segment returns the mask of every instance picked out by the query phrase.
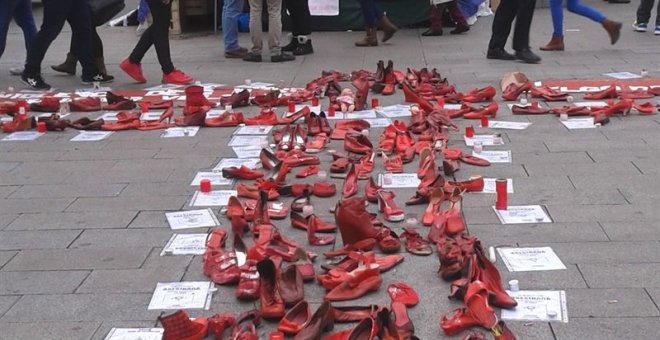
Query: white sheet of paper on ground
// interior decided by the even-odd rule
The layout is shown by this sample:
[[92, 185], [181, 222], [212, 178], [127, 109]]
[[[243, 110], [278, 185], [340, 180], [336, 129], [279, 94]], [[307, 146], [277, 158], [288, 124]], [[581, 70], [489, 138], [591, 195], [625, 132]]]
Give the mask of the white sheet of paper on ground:
[[81, 97], [86, 97], [90, 96], [85, 94], [93, 94], [93, 96], [97, 96], [99, 92], [109, 92], [113, 90], [110, 87], [104, 86], [97, 87], [99, 88], [92, 87], [77, 89], [75, 91], [76, 95], [77, 95]]
[[[480, 192], [483, 193], [496, 193], [496, 186], [495, 184], [496, 178], [484, 178], [484, 189]], [[513, 183], [512, 179], [507, 179], [507, 193], [514, 193], [513, 187]]]
[[378, 174], [378, 182], [381, 187], [386, 188], [416, 188], [420, 185], [420, 181], [416, 173], [402, 173], [398, 174], [388, 173]]
[[243, 165], [251, 169], [256, 169], [257, 165], [260, 161], [259, 158], [224, 158], [211, 170], [214, 172], [221, 172], [223, 168], [234, 167], [240, 167]]
[[641, 75], [629, 72], [616, 72], [612, 73], [603, 73], [604, 76], [606, 76], [617, 79], [635, 79], [642, 78], [642, 76]]
[[145, 88], [145, 90], [150, 91], [164, 91], [176, 89], [179, 89], [183, 87], [182, 85], [170, 84], [162, 84], [151, 87]]
[[595, 108], [599, 108], [608, 106], [607, 102], [603, 101], [590, 101], [588, 102], [575, 102], [574, 105], [582, 107]]
[[315, 106], [300, 104], [296, 105], [295, 106], [295, 112], [297, 112], [301, 110], [306, 106], [309, 107], [310, 111], [314, 113], [319, 114], [321, 111], [321, 106], [319, 105]]
[[114, 131], [80, 131], [78, 135], [74, 136], [70, 141], [100, 141], [105, 139], [114, 133], [112, 132]]
[[40, 133], [36, 131], [18, 131], [20, 132], [15, 132], [8, 135], [3, 138], [2, 141], [32, 141], [37, 139], [43, 135], [44, 135], [44, 133]]
[[[527, 107], [533, 105], [530, 103], [523, 104], [518, 102], [519, 103], [507, 103], [507, 105], [511, 111], [514, 105], [521, 107]], [[490, 128], [490, 124], [489, 122], [489, 126]]]
[[170, 239], [164, 247], [160, 255], [162, 256], [167, 255], [202, 255], [205, 251], [208, 234], [204, 233], [205, 234], [173, 234]]
[[570, 119], [563, 121], [559, 120], [565, 127], [571, 130], [574, 129], [585, 129], [596, 128], [593, 117], [582, 117], [580, 118], [568, 118]]
[[502, 137], [499, 135], [475, 135], [472, 137], [468, 137], [464, 136], [464, 139], [467, 146], [474, 146], [474, 142], [477, 141], [481, 141], [482, 145], [485, 146], [503, 145], [504, 143]]
[[237, 190], [214, 190], [207, 193], [203, 193], [199, 191], [196, 191], [191, 200], [190, 206], [199, 206], [203, 207], [216, 206], [226, 206], [228, 202], [230, 196], [237, 196]]
[[13, 117], [9, 116], [3, 116], [5, 117], [0, 117], [0, 122], [3, 123], [11, 122], [13, 121]]
[[364, 120], [370, 124], [371, 129], [372, 128], [383, 128], [388, 126], [392, 123], [391, 119], [387, 118], [369, 118]]
[[378, 113], [384, 116], [389, 118], [404, 117], [411, 116], [412, 114], [410, 110], [410, 105], [402, 104], [395, 105], [383, 107], [377, 110]]
[[531, 247], [529, 248], [497, 248], [499, 254], [505, 264], [510, 272], [544, 271], [547, 270], [566, 270], [565, 266], [556, 254], [551, 247]]
[[185, 211], [169, 212], [165, 214], [169, 225], [172, 230], [176, 230], [196, 228], [202, 228], [215, 227], [221, 225], [210, 207], [206, 209], [191, 210]]
[[215, 290], [213, 282], [203, 281], [191, 281], [189, 282], [172, 282], [166, 283], [158, 282], [153, 295], [147, 310], [180, 309], [209, 309], [212, 293]]
[[552, 223], [552, 221], [543, 208], [539, 205], [527, 205], [525, 206], [508, 206], [508, 210], [497, 210], [493, 205], [493, 209], [502, 224], [517, 224], [540, 223]]
[[462, 105], [463, 104], [451, 104], [447, 103], [445, 104], [444, 104], [443, 108], [449, 110], [457, 110], [461, 109]]
[[250, 84], [246, 84], [235, 86], [235, 91], [238, 89], [277, 89], [275, 85], [276, 84], [261, 82], [251, 82]]
[[504, 309], [501, 310], [501, 319], [506, 320], [529, 321], [537, 321], [546, 322], [551, 321], [568, 323], [566, 299], [565, 291], [508, 291], [506, 292], [519, 303], [515, 308], [510, 310]]
[[500, 151], [488, 151], [484, 150], [478, 153], [473, 151], [472, 156], [480, 158], [485, 159], [492, 163], [509, 163], [512, 161], [511, 152], [510, 150]]
[[195, 126], [190, 126], [188, 127], [172, 127], [164, 130], [160, 137], [163, 138], [172, 138], [191, 137], [195, 137], [199, 130], [199, 127]]
[[161, 115], [163, 114], [164, 110], [155, 110], [151, 111], [143, 112], [140, 117], [140, 120], [145, 121], [155, 121], [159, 120]]
[[215, 118], [219, 117], [223, 112], [225, 112], [224, 108], [220, 109], [212, 109], [208, 111], [206, 115], [206, 119]]
[[502, 121], [496, 121], [491, 120], [489, 123], [488, 127], [491, 128], [500, 129], [504, 129], [523, 130], [529, 127], [529, 126], [533, 124], [529, 122], [524, 122]]
[[340, 111], [336, 111], [334, 116], [330, 116], [326, 115], [327, 119], [331, 120], [352, 119], [358, 119], [377, 118], [376, 110], [371, 109], [366, 110], [356, 111], [349, 113], [343, 113]]
[[231, 139], [228, 145], [233, 147], [242, 146], [254, 146], [261, 147], [263, 141], [267, 141], [267, 136], [242, 135], [234, 135]]
[[269, 134], [273, 127], [274, 126], [267, 126], [263, 125], [265, 126], [241, 126], [234, 131], [233, 135], [264, 135]]
[[164, 328], [112, 328], [104, 340], [161, 340], [163, 336], [164, 332]]
[[227, 179], [223, 177], [221, 171], [219, 172], [198, 172], [192, 181], [190, 185], [193, 186], [199, 186], [201, 180], [206, 179], [210, 180], [212, 185], [233, 185], [234, 181], [233, 179]]
[[116, 116], [119, 112], [120, 111], [112, 111], [110, 112], [106, 112], [101, 116], [98, 118], [97, 119], [97, 120], [102, 119], [107, 122], [114, 122], [118, 120]]
[[258, 158], [262, 148], [260, 145], [251, 145], [247, 146], [240, 146], [232, 147], [235, 153], [238, 158]]
[[220, 88], [228, 86], [227, 84], [217, 83], [202, 83], [197, 86], [202, 86], [204, 90], [204, 92], [211, 92], [217, 88]]

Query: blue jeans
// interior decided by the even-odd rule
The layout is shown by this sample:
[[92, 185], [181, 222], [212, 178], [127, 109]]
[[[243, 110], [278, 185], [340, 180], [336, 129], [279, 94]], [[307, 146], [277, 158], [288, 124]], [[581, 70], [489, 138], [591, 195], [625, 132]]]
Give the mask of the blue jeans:
[[224, 43], [224, 48], [225, 52], [235, 51], [239, 49], [238, 38], [238, 17], [242, 11], [243, 4], [243, 0], [225, 0], [224, 2], [222, 16], [222, 31]]
[[[587, 17], [595, 22], [602, 23], [605, 19], [604, 15], [592, 8], [581, 4], [578, 0], [567, 0], [567, 8], [570, 12]], [[553, 34], [557, 36], [563, 36], [563, 17], [562, 0], [550, 0], [551, 15], [553, 23]]]
[[376, 27], [376, 23], [379, 19], [383, 17], [384, 14], [382, 9], [376, 4], [374, 0], [360, 0], [361, 5], [366, 27], [371, 28]]
[[31, 0], [2, 0], [0, 7], [0, 57], [3, 55], [6, 44], [6, 39], [11, 19], [13, 18], [17, 24], [22, 29], [24, 37], [26, 51], [28, 51], [31, 43], [35, 36], [37, 31], [32, 12], [32, 5]]

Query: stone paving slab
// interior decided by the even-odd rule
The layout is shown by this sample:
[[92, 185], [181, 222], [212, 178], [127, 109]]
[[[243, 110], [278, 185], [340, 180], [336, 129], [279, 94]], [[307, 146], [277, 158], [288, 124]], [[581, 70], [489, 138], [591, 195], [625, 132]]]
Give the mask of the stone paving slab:
[[0, 335], [0, 339], [56, 339], [79, 340], [89, 340], [98, 328], [100, 324], [99, 322], [39, 322], [38, 327], [32, 322], [0, 322], [0, 326], [4, 333]]
[[14, 251], [0, 251], [0, 269], [19, 252]]
[[79, 197], [109, 197], [118, 196], [126, 186], [126, 184], [105, 184], [99, 183], [95, 185], [64, 184], [46, 185], [24, 185], [10, 195], [9, 198], [56, 198]]
[[4, 229], [7, 226], [11, 223], [17, 218], [20, 216], [17, 214], [0, 214], [0, 230]]
[[577, 222], [600, 221], [637, 221], [654, 220], [660, 218], [660, 212], [651, 208], [655, 204], [647, 203], [643, 204], [638, 204], [615, 205], [599, 206], [593, 206], [587, 209], [570, 205], [547, 205], [554, 222]]
[[600, 222], [600, 224], [611, 240], [616, 241], [641, 241], [656, 240], [660, 241], [660, 231], [657, 227], [657, 223], [648, 221], [624, 221], [620, 222]]
[[33, 161], [38, 162], [52, 160], [56, 160], [60, 158], [66, 152], [62, 151], [53, 151], [49, 152], [41, 151], [32, 151], [28, 152], [22, 151], [24, 152], [6, 152], [0, 153], [0, 162], [28, 162]]
[[4, 315], [20, 298], [19, 296], [0, 296], [0, 316]]
[[37, 249], [62, 248], [67, 248], [82, 232], [82, 230], [60, 230], [47, 232], [37, 231], [6, 231], [0, 232], [0, 250], [14, 250]]
[[[514, 193], [508, 196], [508, 205], [540, 205], [563, 204], [571, 204], [584, 207], [590, 206], [613, 205], [620, 205], [629, 203], [621, 193], [615, 188], [591, 190], [555, 189], [535, 190], [535, 188], [525, 186], [521, 187], [514, 181]], [[470, 206], [490, 206], [494, 205], [495, 199], [495, 194], [490, 194], [470, 193], [464, 196], [464, 202]], [[517, 191], [515, 187], [519, 187]]]
[[[61, 161], [82, 160], [116, 160], [139, 159], [152, 158], [158, 151], [156, 150], [146, 149], [126, 148], [128, 149], [106, 150], [99, 151], [97, 150], [72, 150], [68, 151], [56, 159]], [[115, 136], [110, 137], [114, 138]]]
[[49, 270], [120, 269], [137, 268], [141, 266], [151, 249], [146, 247], [140, 248], [125, 248], [117, 247], [115, 248], [91, 249], [42, 250], [27, 250], [20, 253], [4, 266], [3, 271]]
[[0, 319], [3, 322], [14, 322], [26, 320], [43, 321], [103, 321], [126, 320], [130, 321], [141, 320], [146, 321], [155, 320], [161, 311], [147, 311], [146, 307], [148, 306], [152, 294], [115, 294], [98, 293], [94, 294], [33, 295], [25, 295]]
[[[136, 217], [130, 223], [129, 228], [166, 228], [169, 230], [169, 225], [165, 216], [165, 212], [161, 211], [140, 211]], [[189, 229], [192, 230], [207, 230], [202, 228]]]
[[86, 230], [71, 244], [69, 248], [74, 249], [90, 249], [113, 248], [118, 246], [125, 247], [163, 247], [171, 237], [172, 233], [170, 230], [162, 230], [149, 228], [147, 229], [106, 229]]
[[149, 197], [172, 196], [180, 196], [187, 193], [192, 197], [195, 191], [198, 190], [198, 186], [191, 186], [190, 184], [194, 178], [183, 178], [178, 182], [143, 183], [129, 183], [121, 192], [121, 197]]
[[0, 186], [0, 198], [6, 198], [10, 196], [13, 193], [21, 187], [19, 186]]
[[92, 337], [86, 339], [99, 340], [104, 340], [112, 328], [144, 328], [163, 327], [160, 325], [155, 321], [112, 321], [102, 322]]
[[12, 172], [4, 174], [0, 177], [0, 186], [9, 185], [23, 185], [46, 184], [60, 184], [70, 176], [70, 173], [66, 173], [61, 171], [57, 173], [48, 172], [34, 173], [24, 173], [12, 171]]
[[619, 177], [640, 175], [640, 171], [629, 161], [612, 161], [610, 162], [575, 164], [571, 163], [561, 164], [557, 163], [537, 164], [526, 164], [525, 168], [530, 176], [534, 176], [543, 175], [547, 176], [552, 175], [584, 175], [588, 174], [592, 176], [604, 177]]
[[590, 288], [628, 288], [637, 287], [660, 288], [660, 263], [638, 263], [616, 264], [588, 263], [584, 264], [579, 264], [580, 271]]
[[660, 324], [656, 323], [657, 318], [576, 318], [570, 319], [568, 324], [560, 323], [555, 323], [551, 324], [553, 332], [558, 339], [590, 339], [609, 340], [626, 339], [645, 338], [652, 334], [658, 334], [660, 331]]
[[183, 275], [184, 270], [169, 268], [156, 268], [152, 269], [131, 269], [109, 270], [94, 270], [75, 293], [90, 293], [94, 294], [98, 292], [113, 293], [153, 293], [158, 282], [179, 282]]
[[83, 229], [124, 228], [137, 216], [137, 211], [122, 211], [108, 212], [100, 211], [98, 212], [68, 212], [50, 213], [22, 214], [12, 222], [8, 226], [5, 230], [41, 230], [64, 229]]
[[69, 294], [74, 292], [89, 275], [90, 271], [69, 271], [22, 271], [18, 272], [4, 271], [0, 271], [0, 295], [17, 295], [40, 294]]
[[660, 189], [660, 183], [654, 182], [655, 175], [645, 175], [640, 173], [639, 175], [631, 176], [626, 177], [626, 180], [621, 182], [615, 181], [606, 181], [600, 176], [591, 176], [587, 174], [583, 175], [570, 175], [570, 180], [578, 190], [589, 189], [602, 189], [615, 187], [621, 190], [624, 194], [630, 191], [637, 191], [646, 192], [658, 189]]
[[[563, 270], [524, 272], [509, 272], [504, 264], [498, 261], [497, 266], [500, 270], [502, 281], [505, 285], [510, 280], [515, 279], [519, 280], [520, 290], [554, 290], [574, 288], [594, 288], [590, 284], [588, 287], [582, 276], [580, 271], [576, 265], [566, 264], [567, 269]], [[580, 269], [583, 267], [580, 264]]]
[[[607, 263], [611, 264], [624, 263], [655, 263], [660, 262], [660, 242], [654, 241], [636, 241], [634, 242], [568, 242], [552, 244], [552, 247], [565, 264], [572, 263]], [[523, 244], [520, 246], [531, 246], [528, 244]], [[537, 242], [534, 246], [541, 246]]]
[[20, 162], [11, 162], [4, 161], [0, 162], [0, 172], [9, 172], [17, 167], [22, 163]]
[[141, 197], [87, 197], [79, 198], [68, 207], [66, 211], [73, 212], [96, 211], [110, 211], [133, 210], [178, 210], [189, 201], [190, 196], [164, 196], [148, 200]]
[[504, 225], [493, 225], [487, 224], [483, 225], [473, 224], [468, 226], [470, 234], [477, 235], [483, 241], [490, 245], [511, 245], [538, 242], [538, 240], [543, 240], [548, 243], [571, 242], [600, 242], [609, 241], [608, 236], [598, 224], [585, 222], [586, 223], [562, 223], [542, 224]]
[[566, 296], [568, 302], [568, 306], [569, 323], [573, 317], [631, 317], [660, 316], [660, 312], [644, 289], [567, 289]]
[[65, 210], [74, 200], [73, 198], [54, 198], [52, 199], [0, 199], [0, 213], [30, 213], [53, 212], [60, 212]]
[[118, 172], [110, 172], [106, 171], [101, 173], [75, 172], [64, 181], [64, 183], [68, 183], [86, 185], [92, 185], [100, 182], [105, 183], [111, 183], [150, 182], [162, 182], [172, 173], [172, 169], [162, 169], [149, 172], [139, 171], [135, 170]]

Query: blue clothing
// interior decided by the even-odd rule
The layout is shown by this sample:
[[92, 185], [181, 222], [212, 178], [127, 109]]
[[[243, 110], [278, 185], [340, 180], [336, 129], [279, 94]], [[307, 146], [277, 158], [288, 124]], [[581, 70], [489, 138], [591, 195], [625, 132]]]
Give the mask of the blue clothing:
[[33, 39], [35, 38], [37, 31], [32, 12], [32, 4], [31, 0], [2, 0], [0, 7], [0, 58], [3, 54], [6, 46], [6, 39], [11, 19], [13, 18], [17, 24], [22, 29], [24, 37], [26, 51], [28, 51]]
[[[588, 18], [601, 24], [605, 20], [605, 16], [596, 10], [580, 3], [579, 0], [567, 0], [567, 9], [571, 12]], [[553, 34], [557, 36], [563, 36], [563, 17], [562, 0], [550, 0], [550, 7], [553, 24]]]
[[374, 0], [360, 0], [361, 5], [366, 27], [371, 28], [376, 27], [377, 21], [383, 17], [384, 13], [382, 9], [376, 4]]
[[242, 8], [244, 3], [243, 0], [225, 0], [223, 5], [222, 16], [222, 31], [224, 43], [224, 48], [225, 52], [237, 51], [240, 47], [238, 43], [238, 17], [242, 12]]

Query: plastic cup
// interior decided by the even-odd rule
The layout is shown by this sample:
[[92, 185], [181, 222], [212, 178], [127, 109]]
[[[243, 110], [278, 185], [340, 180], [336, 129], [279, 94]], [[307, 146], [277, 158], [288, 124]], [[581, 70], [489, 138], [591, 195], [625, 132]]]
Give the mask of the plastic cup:
[[372, 98], [371, 103], [371, 107], [374, 108], [380, 107], [379, 100], [378, 98]]
[[507, 197], [507, 179], [496, 179], [496, 205], [495, 205], [497, 210], [507, 210], [508, 206]]
[[40, 133], [45, 133], [47, 131], [46, 124], [45, 122], [38, 122], [37, 125], [37, 131]]
[[475, 139], [473, 146], [473, 151], [476, 153], [481, 153], [483, 150], [483, 146], [481, 141], [476, 141]]
[[202, 179], [200, 182], [200, 190], [201, 192], [206, 193], [211, 192], [212, 188], [212, 185], [210, 180], [208, 179]]
[[465, 136], [469, 138], [472, 138], [474, 135], [474, 127], [472, 126], [467, 126], [465, 130]]
[[514, 279], [515, 280], [511, 280], [507, 283], [509, 283], [509, 287], [511, 291], [519, 291], [519, 281]]

